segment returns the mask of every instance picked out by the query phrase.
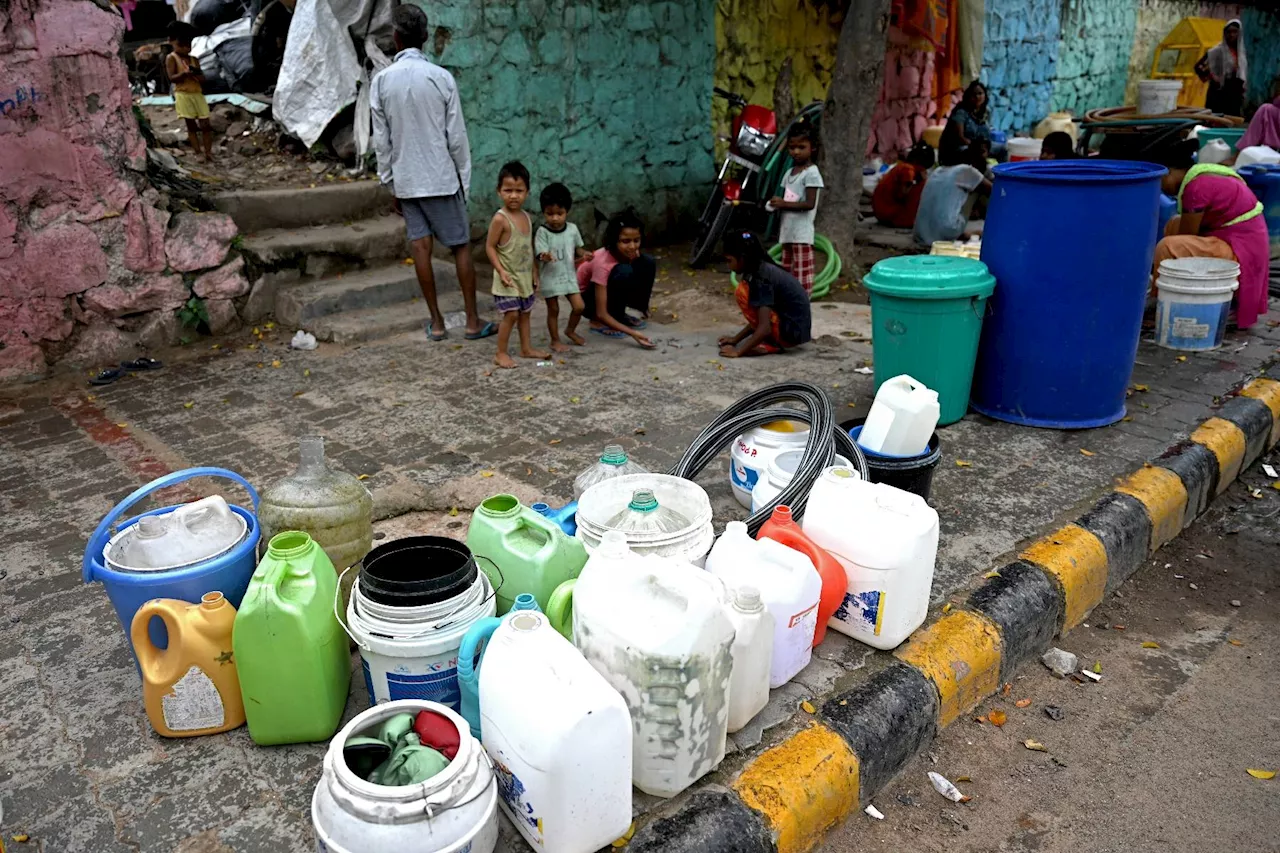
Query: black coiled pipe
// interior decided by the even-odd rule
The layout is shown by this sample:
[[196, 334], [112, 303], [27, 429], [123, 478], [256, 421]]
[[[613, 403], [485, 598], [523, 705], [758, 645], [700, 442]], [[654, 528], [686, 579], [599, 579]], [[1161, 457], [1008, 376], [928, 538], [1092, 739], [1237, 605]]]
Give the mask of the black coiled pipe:
[[[849, 459], [864, 480], [869, 480], [869, 470], [863, 452], [839, 426], [832, 402], [822, 390], [809, 382], [789, 381], [765, 387], [743, 397], [720, 413], [695, 439], [668, 474], [692, 480], [740, 435], [750, 429], [780, 420], [791, 420], [809, 423], [810, 431], [802, 460], [789, 484], [775, 500], [747, 519], [748, 530], [754, 536], [779, 504], [789, 506], [796, 520], [802, 519], [810, 490], [824, 469], [832, 464], [837, 453]], [[784, 408], [776, 405], [787, 402], [800, 402], [804, 409]]]

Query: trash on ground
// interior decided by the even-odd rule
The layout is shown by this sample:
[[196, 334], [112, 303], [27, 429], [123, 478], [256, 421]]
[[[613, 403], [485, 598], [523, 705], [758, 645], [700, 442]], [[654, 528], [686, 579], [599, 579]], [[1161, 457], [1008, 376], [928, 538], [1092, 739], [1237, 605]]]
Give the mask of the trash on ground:
[[1063, 678], [1075, 671], [1078, 665], [1078, 657], [1073, 654], [1055, 647], [1046, 652], [1041, 658], [1042, 663], [1059, 678]]
[[1029, 750], [1048, 753], [1049, 751], [1046, 746], [1039, 742], [1031, 739], [1023, 740], [1024, 747]]
[[863, 367], [854, 368], [854, 372], [865, 375], [872, 375], [875, 371], [870, 367]]
[[1015, 702], [1015, 706], [1019, 708], [1027, 708], [1031, 703], [1033, 701], [1029, 698], [1025, 698]]
[[1043, 708], [1045, 715], [1055, 721], [1060, 721], [1064, 719], [1066, 715], [1062, 708], [1052, 705], [1048, 705]]
[[314, 350], [318, 347], [317, 338], [312, 334], [302, 330], [298, 330], [290, 341], [291, 349], [307, 351]]
[[1247, 769], [1247, 773], [1254, 778], [1262, 780], [1270, 780], [1276, 777], [1277, 771], [1257, 769], [1249, 768], [1251, 769]]
[[864, 811], [868, 815], [878, 820], [884, 820], [885, 815], [873, 805], [869, 804]]
[[1141, 644], [1141, 648], [1148, 649], [1159, 649], [1160, 645], [1153, 641], [1146, 641]]
[[1102, 675], [1093, 671], [1087, 669], [1082, 671], [1082, 674], [1094, 682], [1100, 682], [1102, 679]]
[[987, 716], [987, 720], [993, 725], [997, 727], [1002, 727], [1007, 721], [1007, 715], [1005, 712], [998, 710], [992, 710]]
[[1269, 478], [1275, 479], [1280, 476], [1272, 465], [1263, 463], [1262, 468], [1264, 472]]
[[945, 777], [933, 771], [929, 771], [928, 776], [935, 790], [940, 794], [953, 802], [959, 803], [968, 802], [971, 798], [965, 795], [951, 782]]
[[1232, 607], [1242, 607], [1242, 602], [1238, 599], [1234, 599], [1229, 602]]

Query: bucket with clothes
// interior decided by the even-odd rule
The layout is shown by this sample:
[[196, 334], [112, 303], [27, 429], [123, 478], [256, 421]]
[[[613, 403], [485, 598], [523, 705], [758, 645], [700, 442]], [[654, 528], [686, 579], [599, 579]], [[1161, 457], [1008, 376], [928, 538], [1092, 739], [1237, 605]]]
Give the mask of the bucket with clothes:
[[1158, 298], [1156, 320], [1156, 343], [1165, 348], [1187, 351], [1204, 351], [1216, 349], [1222, 345], [1228, 319], [1232, 297], [1239, 285], [1239, 264], [1234, 261], [1211, 258], [1183, 258], [1166, 260], [1159, 265], [1157, 276]]
[[[84, 583], [102, 582], [127, 637], [137, 609], [151, 599], [176, 599], [198, 605], [206, 593], [217, 591], [238, 609], [255, 568], [259, 528], [256, 513], [259, 498], [253, 487], [238, 474], [221, 468], [197, 467], [167, 474], [132, 492], [106, 515], [89, 539], [81, 565]], [[243, 487], [249, 493], [253, 510], [231, 505], [219, 496], [152, 510], [121, 521], [131, 507], [156, 492], [203, 476], [230, 480]], [[151, 643], [158, 648], [167, 648], [168, 636], [162, 620], [153, 617], [147, 629]]]
[[[400, 539], [375, 548], [365, 558], [347, 606], [345, 624], [360, 653], [370, 705], [405, 699], [426, 699], [459, 710], [460, 696], [457, 675], [458, 650], [464, 635], [475, 621], [496, 615], [496, 600], [493, 587], [465, 544], [447, 537], [423, 536]], [[342, 602], [335, 600], [335, 613]]]

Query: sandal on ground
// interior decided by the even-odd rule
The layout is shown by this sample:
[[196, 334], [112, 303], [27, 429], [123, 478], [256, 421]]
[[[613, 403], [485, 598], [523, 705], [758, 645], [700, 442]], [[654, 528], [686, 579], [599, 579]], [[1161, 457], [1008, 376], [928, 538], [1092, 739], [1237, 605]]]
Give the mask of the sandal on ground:
[[497, 324], [490, 322], [486, 322], [484, 326], [477, 332], [464, 334], [465, 339], [471, 341], [478, 340], [492, 336], [496, 334], [498, 330]]
[[126, 371], [121, 368], [109, 368], [101, 371], [96, 375], [88, 380], [90, 385], [97, 386], [104, 386], [113, 383], [126, 375]]
[[437, 333], [431, 327], [430, 320], [424, 326], [424, 330], [429, 340], [435, 342], [439, 342], [445, 340], [448, 336], [447, 330]]
[[156, 359], [148, 357], [142, 357], [131, 361], [122, 362], [120, 366], [123, 369], [129, 371], [139, 371], [156, 370], [163, 367], [163, 363]]

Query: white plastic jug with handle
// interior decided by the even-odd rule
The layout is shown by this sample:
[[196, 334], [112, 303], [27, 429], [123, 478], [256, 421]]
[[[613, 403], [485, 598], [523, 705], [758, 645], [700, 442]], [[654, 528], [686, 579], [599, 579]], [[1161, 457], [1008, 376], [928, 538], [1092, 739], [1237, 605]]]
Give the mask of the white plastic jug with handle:
[[574, 644], [624, 699], [633, 721], [633, 784], [642, 791], [660, 797], [672, 797], [718, 766], [725, 756], [734, 630], [715, 586], [690, 563], [651, 555], [642, 557], [631, 554], [623, 534], [611, 530], [605, 536], [573, 587], [572, 617]]
[[771, 539], [752, 540], [744, 522], [730, 522], [707, 558], [707, 571], [718, 577], [732, 590], [750, 586], [759, 590], [760, 599], [775, 621], [769, 683], [769, 688], [777, 688], [788, 682], [810, 662], [817, 619], [817, 611], [821, 590], [821, 579], [811, 560], [805, 555]]
[[752, 586], [744, 585], [734, 590], [732, 603], [727, 612], [735, 630], [735, 636], [732, 647], [733, 667], [729, 699], [728, 732], [735, 733], [745, 727], [767, 704], [769, 696], [769, 681], [773, 644], [774, 619], [761, 601], [759, 591]]
[[920, 496], [883, 484], [868, 483], [856, 477], [840, 476], [840, 469], [829, 468], [812, 488], [802, 525], [804, 531], [814, 542], [837, 558], [847, 571], [849, 589], [828, 626], [877, 649], [893, 649], [925, 621], [938, 545], [938, 515]]
[[512, 611], [490, 638], [480, 670], [479, 689], [484, 747], [493, 761], [503, 810], [533, 848], [564, 853], [592, 853], [625, 834], [632, 820], [632, 730], [630, 714], [621, 696], [549, 622], [546, 616], [536, 611]]
[[879, 388], [858, 440], [859, 446], [873, 453], [886, 456], [912, 457], [926, 452], [940, 415], [939, 394], [906, 374], [887, 379]]
[[240, 542], [247, 530], [247, 523], [231, 510], [224, 498], [216, 495], [178, 506], [172, 512], [143, 516], [137, 524], [124, 529], [108, 545], [107, 559], [111, 568], [135, 571], [157, 571], [190, 565], [209, 559], [227, 551]]

